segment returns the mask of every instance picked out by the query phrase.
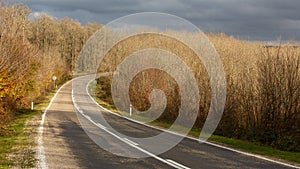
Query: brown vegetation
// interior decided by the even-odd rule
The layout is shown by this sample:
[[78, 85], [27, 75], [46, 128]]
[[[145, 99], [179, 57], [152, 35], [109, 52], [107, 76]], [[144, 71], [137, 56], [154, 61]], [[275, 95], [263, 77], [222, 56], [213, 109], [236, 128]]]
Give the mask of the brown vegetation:
[[39, 102], [40, 98], [46, 95], [53, 87], [52, 76], [56, 74], [58, 83], [61, 83], [71, 77], [74, 66], [73, 60], [75, 60], [85, 42], [100, 26], [96, 24], [89, 24], [82, 26], [76, 21], [66, 18], [58, 21], [54, 18], [43, 14], [35, 18], [29, 19], [30, 9], [22, 4], [7, 5], [0, 1], [0, 90], [0, 127], [8, 123], [18, 109], [28, 108], [30, 101]]
[[[270, 48], [258, 43], [252, 43], [235, 39], [222, 34], [217, 35], [209, 34], [209, 38], [214, 45], [222, 60], [224, 67], [227, 83], [227, 99], [222, 119], [215, 133], [219, 135], [238, 138], [276, 147], [280, 149], [294, 151], [300, 151], [300, 101], [300, 48], [285, 46]], [[148, 34], [136, 36], [124, 41], [119, 42], [112, 50], [110, 50], [99, 67], [99, 72], [114, 71], [119, 63], [135, 51], [143, 49], [143, 46], [162, 49], [166, 49], [181, 57], [192, 70], [198, 83], [200, 98], [199, 112], [195, 127], [201, 128], [205, 122], [210, 105], [211, 91], [209, 80], [207, 73], [200, 61], [197, 61], [193, 55], [179, 43], [175, 41], [169, 41], [162, 36], [149, 39]], [[157, 119], [161, 121], [170, 122], [177, 118], [180, 99], [180, 94], [177, 86], [173, 79], [159, 70], [146, 70], [136, 75], [130, 86], [129, 93], [130, 99], [135, 108], [141, 111], [145, 111], [151, 106], [149, 102], [149, 95], [152, 89], [160, 89], [165, 92], [168, 102], [165, 112]], [[111, 80], [112, 77], [98, 79], [100, 90], [110, 90]], [[100, 98], [105, 99], [113, 105], [110, 92], [98, 92]], [[186, 36], [187, 39], [193, 40], [193, 37]]]
[[[223, 136], [239, 138], [273, 146], [285, 150], [300, 151], [300, 48], [286, 46], [267, 48], [260, 44], [241, 41], [223, 34], [215, 35], [210, 34], [209, 37], [221, 57], [225, 71], [227, 83], [227, 99], [222, 119], [215, 133]], [[77, 61], [77, 56], [86, 41], [100, 26], [96, 24], [89, 24], [82, 26], [77, 22], [68, 18], [59, 20], [43, 14], [33, 19], [27, 18], [31, 10], [22, 5], [4, 5], [0, 2], [0, 127], [9, 122], [17, 109], [27, 108], [31, 101], [37, 101], [53, 88], [52, 75], [58, 76], [58, 83], [65, 81], [71, 76]], [[181, 57], [191, 69], [198, 83], [200, 98], [199, 111], [195, 127], [201, 128], [205, 122], [210, 105], [211, 97], [211, 90], [208, 75], [202, 63], [183, 45], [179, 42], [173, 41], [163, 36], [156, 37], [147, 41], [147, 36], [136, 36], [127, 41], [120, 42], [118, 46], [111, 50], [100, 66], [98, 71], [113, 71], [120, 62], [130, 54], [141, 49], [145, 46], [154, 48], [167, 49], [172, 49], [171, 52]], [[133, 80], [129, 90], [130, 99], [134, 107], [142, 111], [150, 107], [149, 96], [152, 89], [160, 89], [165, 92], [167, 100], [167, 106], [162, 116], [158, 120], [172, 122], [177, 117], [180, 104], [180, 93], [174, 79], [162, 71], [151, 69], [139, 73]], [[101, 89], [98, 91], [98, 96], [112, 103], [111, 94], [111, 76], [106, 79], [98, 79]], [[193, 36], [182, 35], [192, 42]], [[131, 43], [130, 49], [125, 45]], [[80, 68], [85, 69], [84, 65], [79, 65]], [[98, 51], [88, 51], [92, 53]], [[93, 61], [91, 65], [97, 63]]]

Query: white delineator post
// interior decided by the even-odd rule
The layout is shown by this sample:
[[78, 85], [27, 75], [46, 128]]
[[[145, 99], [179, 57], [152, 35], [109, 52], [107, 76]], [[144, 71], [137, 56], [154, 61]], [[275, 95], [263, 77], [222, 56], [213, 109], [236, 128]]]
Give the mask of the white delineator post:
[[57, 88], [56, 85], [56, 79], [58, 78], [54, 75], [52, 78], [54, 82], [54, 88], [56, 89]]
[[31, 110], [35, 109], [34, 108], [34, 102], [31, 102]]
[[132, 115], [132, 104], [130, 104], [130, 110], [129, 111], [131, 117]]

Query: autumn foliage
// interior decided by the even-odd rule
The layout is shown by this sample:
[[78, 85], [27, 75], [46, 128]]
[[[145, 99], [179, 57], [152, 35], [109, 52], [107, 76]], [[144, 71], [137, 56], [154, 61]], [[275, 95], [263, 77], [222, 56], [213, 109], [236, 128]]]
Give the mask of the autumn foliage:
[[13, 118], [16, 111], [20, 109], [28, 108], [31, 101], [38, 103], [49, 91], [53, 89], [53, 85], [52, 76], [56, 74], [58, 83], [62, 83], [71, 77], [74, 64], [73, 62], [76, 58], [86, 40], [101, 26], [89, 23], [83, 27], [78, 21], [67, 18], [59, 20], [45, 14], [33, 17], [29, 8], [21, 4], [8, 5], [9, 3], [0, 2], [0, 89], [0, 127], [8, 123]]

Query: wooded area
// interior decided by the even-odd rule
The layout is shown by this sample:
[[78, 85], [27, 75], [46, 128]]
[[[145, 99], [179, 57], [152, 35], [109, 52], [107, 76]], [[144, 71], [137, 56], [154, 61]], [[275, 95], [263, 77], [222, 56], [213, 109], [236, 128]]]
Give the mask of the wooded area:
[[54, 74], [57, 78], [57, 83], [61, 83], [72, 77], [72, 71], [74, 68], [74, 62], [84, 44], [91, 35], [101, 27], [99, 24], [89, 23], [83, 26], [78, 22], [69, 18], [59, 20], [45, 14], [42, 14], [36, 17], [30, 17], [31, 10], [26, 6], [19, 4], [8, 5], [8, 3], [0, 2], [0, 127], [6, 125], [14, 116], [17, 110], [29, 108], [30, 102], [38, 103], [40, 99], [44, 97], [50, 91], [54, 88], [52, 78]]

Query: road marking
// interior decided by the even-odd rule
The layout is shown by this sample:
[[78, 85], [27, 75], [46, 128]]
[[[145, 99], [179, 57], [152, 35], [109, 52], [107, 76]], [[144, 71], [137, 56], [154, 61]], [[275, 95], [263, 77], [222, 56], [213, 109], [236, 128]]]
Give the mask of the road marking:
[[175, 161], [168, 159], [165, 160], [167, 161], [174, 164], [175, 165], [179, 167], [181, 168], [179, 169], [192, 169], [190, 168], [185, 166]]
[[[84, 115], [82, 113], [83, 117], [84, 117], [91, 122], [91, 123], [105, 131], [109, 134], [113, 136], [121, 141], [134, 148], [154, 158], [164, 163], [177, 169], [183, 169], [174, 163], [168, 161], [148, 151], [140, 147], [139, 147], [137, 143], [133, 144], [134, 142], [131, 141], [125, 138], [123, 138], [114, 133], [110, 131], [106, 128], [99, 127], [104, 125], [97, 126], [100, 124], [95, 122], [89, 117], [90, 116]], [[75, 107], [78, 112], [79, 112], [77, 108]], [[73, 94], [73, 89], [72, 91], [72, 96]], [[72, 101], [74, 101], [73, 98]], [[90, 94], [89, 96], [91, 97]]]
[[74, 101], [73, 103], [75, 108], [79, 111], [81, 111], [77, 103]]
[[[201, 143], [203, 143], [213, 146], [228, 150], [234, 152], [248, 156], [253, 157], [264, 160], [270, 162], [278, 164], [292, 168], [295, 168], [300, 169], [300, 167], [290, 164], [278, 161], [271, 159], [258, 155], [257, 155], [250, 153], [245, 152], [231, 148], [219, 145], [214, 143], [208, 142], [209, 141], [204, 142], [200, 140], [196, 140], [199, 141]], [[195, 138], [189, 138], [189, 137], [187, 138], [195, 140]]]
[[92, 121], [91, 117], [87, 115], [83, 115], [90, 121]]
[[47, 162], [46, 164], [45, 151], [43, 145], [42, 134], [43, 136], [43, 128], [45, 127], [43, 127], [45, 120], [46, 112], [48, 108], [49, 107], [47, 107], [45, 112], [43, 113], [41, 123], [40, 121], [40, 125], [38, 131], [39, 135], [38, 133], [38, 144], [37, 159], [39, 159], [38, 164], [42, 169], [48, 169]]
[[106, 129], [107, 128], [99, 123], [96, 123], [96, 125], [102, 129]]
[[126, 138], [123, 138], [126, 142], [133, 145], [137, 146], [140, 145]]
[[120, 115], [109, 110], [103, 107], [97, 103], [89, 93], [88, 91], [88, 87], [89, 85], [94, 79], [90, 81], [89, 81], [87, 86], [86, 87], [86, 91], [88, 95], [95, 104], [102, 109], [116, 116], [123, 118], [141, 125], [161, 131], [166, 132], [192, 140], [197, 141], [200, 143], [208, 144], [209, 145], [220, 148], [228, 150], [234, 152], [244, 155], [257, 158], [263, 160], [274, 163], [289, 167], [294, 168], [300, 169], [300, 167], [298, 166], [282, 162], [271, 159], [258, 155], [257, 155], [250, 153], [245, 152], [231, 148], [223, 146], [207, 141], [203, 142], [202, 140], [188, 136], [184, 135], [174, 132], [157, 127], [149, 125], [133, 119], [129, 118], [125, 116]]
[[37, 165], [38, 165], [43, 169], [48, 169], [48, 167], [46, 161], [45, 152], [43, 144], [43, 132], [45, 120], [47, 112], [53, 103], [54, 100], [60, 91], [65, 85], [69, 84], [72, 80], [70, 80], [60, 87], [52, 98], [49, 104], [46, 108], [43, 114], [42, 113], [42, 117], [39, 128], [38, 129], [38, 142], [37, 140], [38, 145], [37, 158], [38, 160]]

